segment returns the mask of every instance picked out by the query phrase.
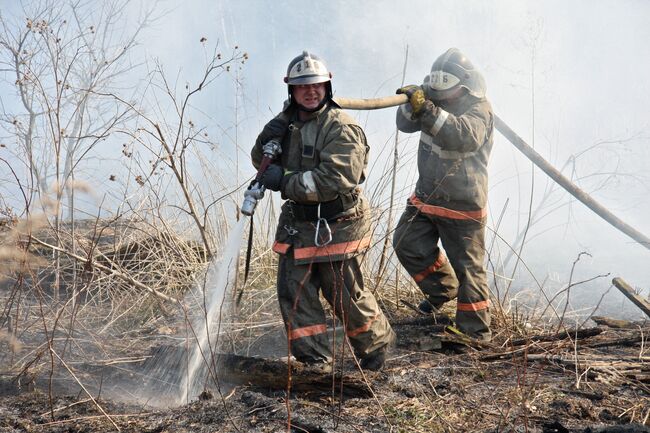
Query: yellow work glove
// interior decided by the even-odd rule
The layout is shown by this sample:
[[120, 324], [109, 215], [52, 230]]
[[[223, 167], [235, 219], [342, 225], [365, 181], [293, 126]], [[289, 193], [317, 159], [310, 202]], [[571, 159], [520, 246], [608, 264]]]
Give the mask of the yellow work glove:
[[409, 98], [409, 102], [412, 108], [412, 112], [417, 115], [421, 112], [423, 107], [426, 100], [425, 95], [423, 90], [420, 86], [414, 85], [410, 85], [397, 89], [396, 94], [405, 94]]

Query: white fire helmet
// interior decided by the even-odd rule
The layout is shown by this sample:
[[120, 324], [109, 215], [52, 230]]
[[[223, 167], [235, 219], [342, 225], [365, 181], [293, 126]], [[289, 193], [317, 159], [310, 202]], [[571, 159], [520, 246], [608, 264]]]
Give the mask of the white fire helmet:
[[289, 86], [294, 85], [298, 85], [313, 84], [327, 82], [331, 80], [332, 75], [328, 70], [324, 61], [318, 56], [311, 54], [307, 51], [303, 51], [303, 53], [295, 58], [290, 62], [287, 70], [287, 74], [284, 80]]

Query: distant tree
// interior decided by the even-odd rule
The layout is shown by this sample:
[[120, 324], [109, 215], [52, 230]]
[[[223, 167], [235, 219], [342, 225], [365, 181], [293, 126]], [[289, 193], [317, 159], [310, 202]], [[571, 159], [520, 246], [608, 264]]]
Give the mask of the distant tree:
[[[114, 95], [120, 85], [123, 93], [127, 75], [136, 67], [129, 56], [150, 16], [148, 12], [128, 31], [126, 10], [129, 0], [119, 0], [102, 2], [86, 1], [59, 1], [45, 0], [21, 3], [23, 16], [7, 16], [0, 11], [0, 69], [3, 85], [13, 90], [14, 101], [5, 98], [0, 115], [0, 126], [10, 138], [14, 154], [26, 167], [25, 185], [29, 193], [29, 200], [25, 211], [28, 215], [36, 197], [50, 216], [55, 233], [59, 234], [60, 223], [63, 216], [62, 198], [67, 197], [67, 213], [74, 231], [75, 197], [75, 177], [85, 160], [92, 156], [92, 150], [132, 116], [132, 108]], [[56, 246], [62, 246], [60, 237]], [[58, 274], [55, 291], [58, 286]]]

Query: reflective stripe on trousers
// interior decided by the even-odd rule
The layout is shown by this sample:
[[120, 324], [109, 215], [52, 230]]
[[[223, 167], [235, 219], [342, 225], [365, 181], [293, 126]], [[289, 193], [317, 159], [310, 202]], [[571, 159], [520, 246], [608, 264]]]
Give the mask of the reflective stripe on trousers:
[[[296, 264], [290, 249], [286, 255], [280, 255], [278, 267], [278, 300], [287, 331], [291, 352], [298, 360], [306, 362], [316, 362], [325, 360], [331, 357], [332, 350], [326, 325], [326, 317], [319, 295], [321, 291], [338, 319], [344, 324], [347, 335], [356, 355], [361, 357], [391, 342], [394, 337], [393, 331], [371, 292], [364, 288], [360, 256], [337, 261]], [[340, 340], [333, 342], [338, 345], [344, 343]]]
[[[396, 228], [393, 241], [393, 245], [399, 261], [414, 279], [431, 304], [442, 304], [457, 298], [458, 302], [456, 320], [459, 330], [475, 338], [490, 339], [489, 291], [484, 263], [484, 223], [474, 219], [447, 218], [443, 215], [434, 215], [423, 212], [416, 205], [407, 207]], [[444, 248], [448, 261], [441, 260], [442, 252], [438, 245], [439, 240]]]
[[456, 210], [428, 204], [421, 201], [414, 193], [409, 199], [410, 204], [416, 207], [422, 213], [429, 215], [458, 220], [481, 220], [487, 216], [487, 209], [473, 210]]
[[458, 302], [457, 305], [457, 311], [475, 311], [473, 312], [485, 310], [489, 308], [489, 302], [490, 301], [486, 300], [485, 301], [481, 301], [472, 303], [464, 303]]
[[288, 330], [288, 336], [289, 340], [294, 340], [300, 338], [307, 337], [320, 334], [327, 332], [327, 328], [325, 324], [319, 324], [315, 325], [307, 326], [295, 329]]
[[443, 265], [447, 263], [447, 257], [440, 251], [436, 260], [433, 264], [425, 269], [421, 272], [413, 276], [415, 282], [418, 283], [422, 281], [430, 275], [440, 269]]
[[[371, 238], [367, 237], [360, 240], [331, 244], [321, 247], [310, 247], [294, 248], [293, 255], [295, 259], [302, 259], [349, 254], [363, 251], [370, 246]], [[291, 246], [291, 244], [275, 241], [273, 247], [273, 251], [280, 254], [286, 254]]]

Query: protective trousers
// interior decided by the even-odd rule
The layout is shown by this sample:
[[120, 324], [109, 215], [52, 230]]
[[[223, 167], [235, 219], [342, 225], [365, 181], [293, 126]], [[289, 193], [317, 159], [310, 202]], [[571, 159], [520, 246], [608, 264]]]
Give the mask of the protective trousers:
[[[409, 205], [400, 220], [394, 234], [393, 245], [398, 259], [433, 305], [440, 305], [458, 297], [456, 317], [456, 323], [459, 330], [472, 337], [482, 340], [490, 340], [489, 292], [484, 264], [484, 245], [485, 229], [483, 221], [471, 219], [457, 219], [425, 214], [413, 206]], [[438, 246], [439, 239], [446, 252], [446, 256]]]
[[[280, 255], [277, 282], [279, 304], [287, 331], [290, 351], [299, 361], [309, 363], [330, 361], [332, 356], [332, 346], [329, 340], [325, 314], [319, 296], [319, 288], [330, 305], [334, 313], [343, 322], [346, 333], [357, 357], [362, 358], [369, 353], [391, 343], [395, 337], [391, 327], [372, 294], [364, 288], [359, 256], [344, 260], [296, 265], [291, 254]], [[335, 344], [345, 344], [341, 341]]]

